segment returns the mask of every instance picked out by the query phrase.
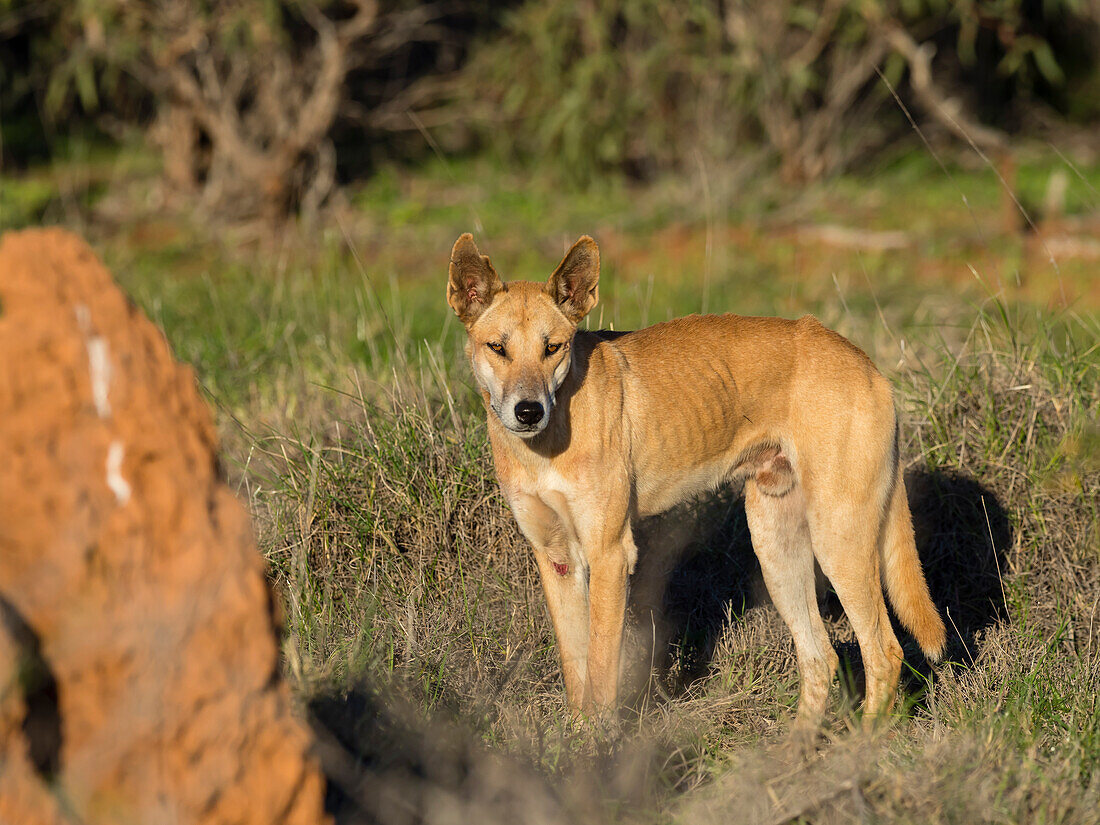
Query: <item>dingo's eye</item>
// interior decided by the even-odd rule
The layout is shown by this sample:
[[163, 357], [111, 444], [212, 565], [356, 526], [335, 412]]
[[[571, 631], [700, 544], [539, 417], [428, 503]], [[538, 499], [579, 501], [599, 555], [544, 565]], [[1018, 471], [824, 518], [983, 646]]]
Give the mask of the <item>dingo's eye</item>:
[[503, 344], [495, 342], [488, 342], [487, 347], [495, 353], [504, 357], [505, 353], [505, 349]]
[[550, 355], [554, 354], [560, 350], [563, 344], [557, 343], [547, 343], [545, 351], [546, 355]]

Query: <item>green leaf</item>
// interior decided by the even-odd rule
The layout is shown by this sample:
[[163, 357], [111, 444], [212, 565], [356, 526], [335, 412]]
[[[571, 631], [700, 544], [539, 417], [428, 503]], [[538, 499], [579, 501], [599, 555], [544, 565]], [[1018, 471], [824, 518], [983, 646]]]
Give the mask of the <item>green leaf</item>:
[[1053, 84], [1060, 85], [1064, 83], [1065, 77], [1054, 56], [1052, 49], [1047, 41], [1043, 40], [1037, 43], [1032, 52], [1033, 58], [1039, 71], [1046, 80]]
[[94, 111], [98, 106], [98, 98], [94, 70], [90, 61], [79, 61], [74, 69], [74, 79], [79, 97], [83, 108], [88, 112]]

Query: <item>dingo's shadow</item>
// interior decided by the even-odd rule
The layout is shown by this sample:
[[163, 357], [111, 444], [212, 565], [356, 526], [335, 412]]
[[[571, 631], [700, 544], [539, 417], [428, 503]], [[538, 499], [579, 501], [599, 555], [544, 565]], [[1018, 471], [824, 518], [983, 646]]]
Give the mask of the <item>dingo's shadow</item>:
[[325, 808], [337, 825], [365, 825], [379, 823], [457, 822], [569, 822], [574, 808], [535, 764], [521, 754], [489, 749], [478, 730], [434, 712], [429, 718], [383, 685], [358, 684], [342, 689], [333, 687], [316, 693], [307, 700], [306, 715], [313, 734], [313, 748], [327, 781]]
[[[997, 496], [979, 482], [959, 471], [922, 469], [907, 471], [905, 479], [920, 558], [933, 598], [947, 626], [948, 644], [945, 659], [972, 663], [982, 631], [1005, 618], [1006, 606], [1001, 573], [1005, 568], [1005, 551], [1013, 541], [1011, 524]], [[711, 672], [715, 647], [725, 628], [752, 607], [770, 603], [753, 550], [741, 498], [732, 491], [724, 491], [709, 499], [681, 508], [664, 518], [693, 523], [693, 537], [670, 576], [664, 600], [667, 649], [654, 652], [654, 661], [666, 661], [667, 688], [675, 695]], [[895, 630], [907, 656], [902, 678], [908, 693], [918, 688], [930, 669], [913, 639], [895, 620]], [[857, 643], [833, 641], [841, 660], [841, 674], [850, 673], [857, 693], [862, 693], [862, 667]], [[835, 594], [826, 583], [820, 602], [826, 620], [840, 617], [844, 613]], [[646, 542], [660, 542], [665, 526], [640, 530], [640, 567], [647, 552], [656, 548]]]

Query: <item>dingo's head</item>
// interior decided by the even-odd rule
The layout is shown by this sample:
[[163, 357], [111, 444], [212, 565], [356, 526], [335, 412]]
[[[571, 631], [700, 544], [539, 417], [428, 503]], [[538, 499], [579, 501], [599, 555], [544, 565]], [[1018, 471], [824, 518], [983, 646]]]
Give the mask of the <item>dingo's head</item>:
[[573, 336], [580, 321], [598, 302], [599, 252], [596, 244], [589, 236], [580, 237], [544, 285], [528, 282], [502, 283], [487, 257], [480, 254], [469, 232], [457, 239], [450, 257], [447, 301], [468, 331], [467, 350], [479, 388], [489, 394], [491, 407], [505, 428], [521, 437], [529, 438], [545, 430], [555, 403], [555, 393], [563, 383], [570, 368]]

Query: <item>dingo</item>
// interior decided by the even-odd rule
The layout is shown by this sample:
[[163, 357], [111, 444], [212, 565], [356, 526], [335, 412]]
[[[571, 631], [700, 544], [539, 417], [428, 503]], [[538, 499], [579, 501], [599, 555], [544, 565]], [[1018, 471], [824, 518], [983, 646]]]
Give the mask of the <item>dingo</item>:
[[[890, 386], [861, 350], [808, 315], [797, 321], [731, 315], [686, 317], [625, 334], [577, 330], [577, 325], [598, 301], [599, 251], [591, 237], [580, 237], [545, 284], [502, 281], [469, 234], [461, 235], [451, 251], [447, 301], [468, 331], [466, 350], [488, 413], [489, 432], [499, 484], [534, 551], [557, 639], [568, 702], [574, 712], [600, 712], [617, 701], [628, 580], [638, 557], [632, 529], [640, 520], [725, 484], [743, 484], [751, 540], [772, 600], [793, 635], [802, 685], [794, 733], [816, 732], [838, 662], [818, 610], [814, 559], [833, 586], [858, 638], [866, 675], [866, 720], [891, 709], [903, 658], [884, 604], [882, 581], [899, 617], [933, 661], [942, 654], [946, 634], [921, 570], [899, 463], [897, 420]], [[652, 564], [646, 580], [633, 582], [651, 609], [660, 610], [668, 564]]]

